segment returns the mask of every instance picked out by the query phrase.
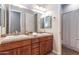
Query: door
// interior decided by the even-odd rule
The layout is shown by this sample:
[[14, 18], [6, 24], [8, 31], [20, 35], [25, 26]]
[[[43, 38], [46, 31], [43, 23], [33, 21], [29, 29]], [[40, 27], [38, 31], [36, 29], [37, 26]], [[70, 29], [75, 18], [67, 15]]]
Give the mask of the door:
[[76, 15], [75, 15], [77, 19], [76, 22], [76, 27], [77, 25], [76, 29], [77, 27], [76, 34], [77, 32], [76, 36], [77, 34], [76, 38], [77, 36], [76, 41], [76, 47], [79, 51], [79, 10], [77, 10]]
[[43, 55], [46, 53], [45, 50], [46, 45], [45, 41], [41, 41], [43, 42], [40, 42], [40, 54]]
[[77, 10], [70, 12], [72, 14], [68, 17], [72, 17], [70, 19], [70, 46], [74, 48], [76, 48], [76, 44], [77, 32]]
[[40, 42], [40, 54], [46, 54], [52, 51], [52, 41], [53, 40], [49, 39], [48, 40]]
[[66, 13], [64, 14], [63, 15], [63, 44], [67, 46], [70, 45], [70, 14], [72, 13]]
[[73, 11], [65, 13], [64, 15], [63, 13], [63, 45], [64, 43], [67, 47], [71, 47], [75, 49], [78, 48], [79, 48], [79, 10], [73, 10]]
[[52, 47], [53, 43], [52, 45], [52, 39], [48, 39], [50, 40], [46, 41], [46, 46], [47, 50], [46, 48], [46, 53], [48, 53], [52, 51]]

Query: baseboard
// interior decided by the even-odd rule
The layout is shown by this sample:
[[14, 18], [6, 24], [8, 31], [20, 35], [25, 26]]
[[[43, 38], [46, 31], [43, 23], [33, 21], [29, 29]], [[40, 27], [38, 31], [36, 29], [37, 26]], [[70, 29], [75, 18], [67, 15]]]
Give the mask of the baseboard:
[[58, 51], [52, 50], [52, 52], [56, 55], [61, 55], [61, 53], [56, 52]]

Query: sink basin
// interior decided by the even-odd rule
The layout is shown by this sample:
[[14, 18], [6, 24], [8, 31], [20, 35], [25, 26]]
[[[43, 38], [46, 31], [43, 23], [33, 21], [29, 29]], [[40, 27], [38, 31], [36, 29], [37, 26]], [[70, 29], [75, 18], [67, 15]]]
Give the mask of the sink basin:
[[14, 41], [24, 40], [37, 37], [49, 35], [51, 34], [45, 33], [34, 33], [31, 35], [23, 35], [25, 34], [19, 35], [14, 35], [6, 36], [5, 38], [1, 39], [0, 40], [0, 44], [6, 43]]
[[25, 35], [13, 35], [9, 36], [6, 36], [4, 39], [0, 40], [0, 44], [7, 43], [9, 42], [22, 40], [23, 38], [27, 38], [29, 36]]
[[17, 38], [27, 38], [29, 36], [27, 35], [18, 35]]
[[16, 36], [6, 36], [5, 39], [16, 39], [18, 37]]
[[28, 37], [27, 35], [12, 35], [10, 36], [6, 36], [5, 39], [16, 39]]

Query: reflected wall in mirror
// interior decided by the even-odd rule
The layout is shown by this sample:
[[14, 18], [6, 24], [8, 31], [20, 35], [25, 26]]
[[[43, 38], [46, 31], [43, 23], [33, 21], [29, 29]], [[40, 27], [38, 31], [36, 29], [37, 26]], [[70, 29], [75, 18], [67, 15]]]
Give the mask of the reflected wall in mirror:
[[42, 17], [40, 22], [41, 28], [52, 28], [52, 16], [47, 16], [43, 18]]

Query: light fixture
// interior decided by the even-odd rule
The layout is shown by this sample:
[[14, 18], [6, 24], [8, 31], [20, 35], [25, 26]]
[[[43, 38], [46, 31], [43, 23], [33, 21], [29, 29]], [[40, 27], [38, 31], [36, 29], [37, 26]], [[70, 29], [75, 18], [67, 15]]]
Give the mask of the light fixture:
[[21, 8], [23, 8], [27, 9], [27, 8], [19, 4], [13, 4], [11, 5], [17, 6]]
[[34, 12], [44, 14], [45, 12], [38, 10], [34, 9], [30, 9]]
[[45, 12], [46, 10], [46, 8], [36, 5], [31, 6], [33, 7], [33, 9], [39, 10]]

